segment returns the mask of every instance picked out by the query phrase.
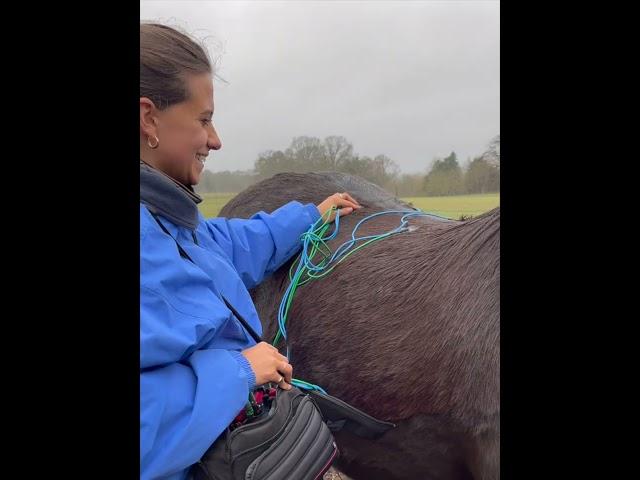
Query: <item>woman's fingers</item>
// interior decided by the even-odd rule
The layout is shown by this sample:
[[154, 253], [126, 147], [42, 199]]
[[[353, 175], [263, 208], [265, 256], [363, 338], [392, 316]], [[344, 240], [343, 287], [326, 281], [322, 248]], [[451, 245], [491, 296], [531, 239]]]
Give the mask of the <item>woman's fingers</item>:
[[343, 192], [344, 198], [355, 204], [357, 207], [361, 207], [361, 206], [349, 193], [345, 192]]
[[291, 365], [287, 363], [282, 362], [276, 371], [274, 377], [273, 382], [278, 384], [279, 387], [283, 389], [288, 390], [292, 388], [291, 384], [292, 378], [292, 374], [293, 370]]
[[284, 377], [284, 379], [287, 383], [291, 383], [293, 374], [293, 367], [287, 362], [281, 362], [278, 368], [278, 371], [280, 375]]
[[293, 376], [293, 367], [289, 363], [287, 358], [279, 353], [276, 353], [275, 356], [276, 361], [274, 377], [272, 381], [277, 384], [282, 388], [287, 390], [291, 388], [290, 384], [292, 380]]
[[336, 206], [341, 207], [350, 207], [353, 209], [360, 208], [358, 204], [348, 194], [344, 193], [338, 193], [334, 194], [335, 202]]

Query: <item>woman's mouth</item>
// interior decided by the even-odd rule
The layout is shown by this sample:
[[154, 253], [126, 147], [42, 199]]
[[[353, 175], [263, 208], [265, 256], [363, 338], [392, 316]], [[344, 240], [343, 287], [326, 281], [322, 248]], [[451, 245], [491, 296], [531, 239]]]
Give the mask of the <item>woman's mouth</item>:
[[208, 154], [196, 154], [196, 159], [204, 166], [205, 163], [208, 156]]

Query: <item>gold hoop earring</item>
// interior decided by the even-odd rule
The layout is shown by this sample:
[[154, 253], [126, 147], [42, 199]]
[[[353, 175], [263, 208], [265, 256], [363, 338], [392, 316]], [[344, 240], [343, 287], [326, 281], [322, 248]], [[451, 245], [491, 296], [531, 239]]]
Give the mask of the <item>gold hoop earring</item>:
[[157, 136], [155, 134], [154, 136], [155, 140], [156, 140], [155, 144], [152, 145], [150, 139], [151, 141], [151, 137], [148, 137], [147, 141], [148, 145], [151, 149], [153, 149], [157, 148], [159, 144], [159, 140]]

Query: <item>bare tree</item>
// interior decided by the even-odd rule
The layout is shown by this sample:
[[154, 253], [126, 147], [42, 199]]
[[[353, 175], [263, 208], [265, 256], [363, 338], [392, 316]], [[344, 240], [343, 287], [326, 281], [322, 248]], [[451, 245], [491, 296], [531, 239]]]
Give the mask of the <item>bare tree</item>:
[[325, 138], [324, 143], [327, 162], [331, 170], [337, 170], [349, 159], [353, 157], [353, 146], [344, 136], [330, 136]]
[[500, 165], [500, 134], [499, 134], [491, 140], [486, 151], [482, 154], [481, 158], [487, 162], [490, 165], [496, 167], [499, 171]]
[[327, 169], [325, 147], [318, 137], [300, 136], [293, 138], [290, 147], [285, 150], [285, 155], [293, 160], [294, 164], [303, 172], [315, 171]]

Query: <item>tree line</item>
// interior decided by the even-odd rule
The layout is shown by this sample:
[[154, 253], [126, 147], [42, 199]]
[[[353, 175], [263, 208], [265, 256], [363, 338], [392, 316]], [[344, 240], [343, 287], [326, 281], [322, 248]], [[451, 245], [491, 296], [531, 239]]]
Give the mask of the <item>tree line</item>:
[[454, 151], [444, 158], [435, 158], [423, 173], [401, 173], [400, 168], [392, 159], [382, 153], [373, 157], [357, 155], [354, 151], [353, 146], [344, 136], [329, 136], [322, 140], [316, 137], [303, 136], [295, 137], [286, 150], [271, 150], [261, 153], [255, 161], [253, 169], [244, 171], [224, 171], [215, 173], [205, 170], [197, 191], [201, 193], [233, 193], [238, 192], [259, 181], [281, 172], [304, 172], [336, 171], [358, 175], [386, 189], [397, 196], [440, 196], [466, 194], [498, 192], [500, 185], [500, 136], [498, 135], [489, 142], [485, 151], [461, 165]]

